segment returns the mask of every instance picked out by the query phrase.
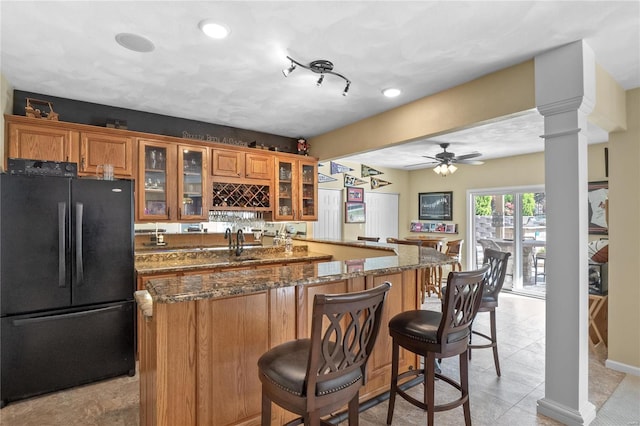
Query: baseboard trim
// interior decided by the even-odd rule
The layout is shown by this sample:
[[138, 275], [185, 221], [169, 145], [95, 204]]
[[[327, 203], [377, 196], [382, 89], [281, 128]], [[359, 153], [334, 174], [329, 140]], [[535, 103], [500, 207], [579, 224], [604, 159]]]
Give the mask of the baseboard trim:
[[537, 413], [549, 417], [566, 425], [589, 425], [596, 417], [596, 411], [595, 406], [591, 403], [587, 402], [582, 413], [551, 400], [544, 398], [537, 401]]
[[618, 371], [636, 376], [640, 376], [640, 368], [608, 359], [605, 362], [605, 366], [610, 369]]

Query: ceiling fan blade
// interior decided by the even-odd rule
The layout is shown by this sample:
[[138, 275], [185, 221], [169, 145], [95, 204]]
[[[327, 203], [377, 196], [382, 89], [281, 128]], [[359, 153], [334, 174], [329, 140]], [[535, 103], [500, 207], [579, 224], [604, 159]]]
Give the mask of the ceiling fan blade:
[[440, 161], [440, 159], [436, 158], [437, 157], [423, 155], [422, 157], [430, 159], [437, 161]]
[[434, 166], [440, 163], [438, 162], [421, 162], [423, 163], [418, 163], [402, 166], [405, 168], [409, 168], [418, 166], [422, 166], [424, 165], [428, 167], [436, 167]]
[[472, 153], [458, 156], [457, 155], [456, 160], [465, 160], [478, 157], [482, 155], [483, 154], [479, 153], [475, 152], [477, 153]]
[[475, 160], [461, 160], [457, 159], [453, 161], [458, 164], [478, 165], [481, 165], [485, 163], [483, 161]]

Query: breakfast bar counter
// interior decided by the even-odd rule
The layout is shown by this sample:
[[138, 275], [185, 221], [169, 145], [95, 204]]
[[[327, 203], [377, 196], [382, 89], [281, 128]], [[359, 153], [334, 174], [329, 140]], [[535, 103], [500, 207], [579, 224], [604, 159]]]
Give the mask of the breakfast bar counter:
[[[261, 387], [258, 377], [257, 360], [264, 352], [281, 343], [310, 335], [312, 301], [316, 294], [360, 291], [388, 281], [393, 284], [386, 301], [384, 324], [394, 315], [405, 310], [420, 308], [421, 269], [451, 263], [451, 258], [433, 249], [405, 246], [378, 247], [376, 256], [342, 260], [320, 261], [287, 264], [287, 259], [284, 255], [279, 266], [222, 272], [192, 272], [179, 276], [151, 278], [146, 281], [146, 291], [136, 292], [143, 320], [140, 329], [140, 425], [260, 425], [261, 401]], [[391, 342], [388, 333], [381, 331], [367, 369], [368, 383], [361, 391], [361, 400], [369, 399], [386, 391], [390, 384]], [[294, 417], [289, 413], [274, 406], [271, 424], [284, 424]], [[402, 367], [418, 366], [418, 358], [407, 353], [400, 356]], [[364, 253], [354, 246], [356, 255]]]

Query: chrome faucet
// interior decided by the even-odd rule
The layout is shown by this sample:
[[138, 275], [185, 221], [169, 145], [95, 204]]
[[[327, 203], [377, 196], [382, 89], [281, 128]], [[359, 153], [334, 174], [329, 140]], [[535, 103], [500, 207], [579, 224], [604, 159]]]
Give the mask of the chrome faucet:
[[237, 230], [236, 239], [236, 250], [235, 252], [236, 256], [240, 256], [243, 250], [243, 247], [244, 237], [242, 229]]

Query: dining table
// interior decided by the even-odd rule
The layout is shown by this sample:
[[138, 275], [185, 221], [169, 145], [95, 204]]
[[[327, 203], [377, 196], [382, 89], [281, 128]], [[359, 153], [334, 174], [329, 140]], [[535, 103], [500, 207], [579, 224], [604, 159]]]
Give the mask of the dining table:
[[[522, 260], [523, 268], [523, 282], [530, 282], [532, 279], [535, 284], [536, 277], [533, 276], [533, 272], [535, 249], [546, 245], [546, 240], [540, 240], [527, 238], [522, 240], [521, 244], [523, 253], [522, 254], [523, 262]], [[491, 238], [490, 240], [496, 243], [502, 251], [514, 253], [514, 243], [513, 239], [503, 239]]]

